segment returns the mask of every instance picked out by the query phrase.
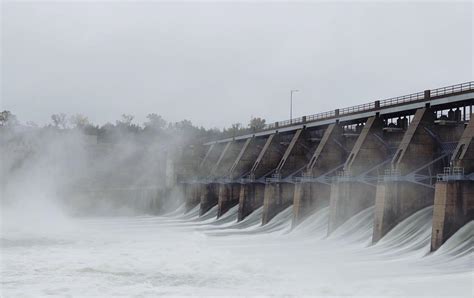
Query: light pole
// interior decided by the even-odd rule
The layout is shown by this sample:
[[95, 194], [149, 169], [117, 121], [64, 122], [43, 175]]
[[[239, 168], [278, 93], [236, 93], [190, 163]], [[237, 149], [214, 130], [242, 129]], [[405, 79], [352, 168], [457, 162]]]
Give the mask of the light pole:
[[290, 125], [292, 122], [292, 102], [293, 94], [294, 92], [298, 92], [300, 90], [293, 89], [291, 90], [290, 91]]

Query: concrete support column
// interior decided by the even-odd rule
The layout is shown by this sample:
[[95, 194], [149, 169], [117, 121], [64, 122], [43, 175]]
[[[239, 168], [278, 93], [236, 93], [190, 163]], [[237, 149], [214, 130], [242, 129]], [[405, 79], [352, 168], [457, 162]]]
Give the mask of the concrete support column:
[[199, 204], [201, 200], [201, 193], [202, 185], [200, 184], [185, 184], [184, 189], [185, 187], [185, 212], [189, 211]]
[[[449, 180], [449, 177], [447, 181], [437, 181], [435, 188], [435, 192], [431, 246], [432, 251], [437, 249], [450, 237], [465, 224], [474, 219], [474, 181], [466, 180]], [[474, 114], [471, 114], [471, 120], [466, 127], [454, 152], [451, 161], [453, 166], [463, 170], [464, 174], [467, 175], [474, 173], [474, 120]]]
[[442, 181], [444, 182], [436, 182], [433, 217], [433, 224], [431, 242], [431, 251], [438, 249], [444, 242], [469, 221], [474, 219], [474, 181]]
[[238, 221], [241, 221], [251, 213], [263, 205], [265, 185], [263, 184], [258, 184], [251, 183], [247, 184], [241, 184], [240, 188], [239, 203], [238, 217]]
[[239, 203], [240, 189], [240, 184], [234, 183], [229, 183], [227, 184], [220, 184], [219, 187], [218, 208], [218, 212], [217, 217], [219, 218], [224, 214], [231, 208]]
[[349, 174], [333, 182], [331, 186], [330, 205], [330, 211], [328, 229], [328, 235], [353, 216], [374, 204], [375, 200], [376, 187], [368, 182], [363, 181], [363, 176], [361, 181], [356, 177], [368, 173], [366, 171], [382, 163], [388, 156], [388, 149], [382, 144], [380, 140], [383, 136], [383, 123], [381, 119], [377, 117], [372, 117], [368, 119], [354, 145], [344, 166], [344, 172]]
[[[333, 174], [335, 169], [345, 161], [347, 156], [347, 152], [345, 148], [346, 142], [343, 132], [342, 126], [336, 123], [328, 126], [324, 132], [321, 140], [315, 150], [305, 169], [306, 176], [311, 177], [321, 177], [323, 182], [328, 178], [322, 176]], [[330, 192], [331, 186], [325, 183], [304, 181], [295, 185], [293, 216], [292, 226], [294, 227], [299, 224], [302, 220], [313, 212], [329, 204]]]
[[[406, 175], [420, 168], [433, 160], [437, 155], [439, 144], [431, 134], [434, 132], [439, 136], [440, 142], [447, 141], [459, 140], [460, 134], [462, 128], [458, 126], [436, 126], [434, 123], [434, 112], [430, 109], [423, 108], [416, 111], [413, 119], [404, 135], [392, 160], [392, 169], [397, 170], [399, 176]], [[396, 177], [378, 184], [375, 211], [374, 226], [372, 242], [375, 243], [400, 222], [419, 210], [428, 206], [433, 205], [434, 199], [434, 189], [430, 187], [411, 182], [405, 179], [399, 181]], [[441, 163], [433, 164], [431, 170], [424, 169], [420, 174], [430, 175], [431, 171], [436, 172], [441, 172]]]
[[263, 209], [262, 224], [264, 225], [270, 221], [274, 216], [288, 207], [293, 203], [294, 188], [294, 184], [288, 183], [269, 183], [265, 185]]
[[329, 203], [330, 193], [331, 187], [328, 185], [316, 182], [301, 182], [294, 185], [295, 186], [293, 208], [293, 217], [292, 226], [295, 227], [310, 214], [315, 211], [327, 206]]
[[213, 207], [218, 204], [218, 199], [219, 185], [214, 183], [209, 183], [211, 184], [203, 184], [202, 186], [200, 200], [200, 216], [204, 214], [208, 211]]
[[330, 207], [330, 212], [328, 230], [328, 235], [331, 233], [354, 215], [371, 206], [374, 204], [374, 200], [376, 188], [370, 185], [358, 182], [346, 181], [342, 181], [331, 184]]
[[417, 211], [433, 204], [434, 190], [431, 188], [405, 181], [391, 181], [389, 182], [380, 183], [377, 187], [376, 196], [374, 225], [372, 242], [375, 243], [379, 240], [394, 227], [399, 223]]

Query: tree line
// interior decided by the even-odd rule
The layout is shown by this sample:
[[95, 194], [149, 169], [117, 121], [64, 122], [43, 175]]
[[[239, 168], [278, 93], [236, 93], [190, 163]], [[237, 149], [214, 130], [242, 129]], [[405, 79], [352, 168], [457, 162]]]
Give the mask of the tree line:
[[128, 114], [122, 114], [120, 118], [113, 123], [107, 123], [101, 126], [93, 123], [85, 116], [81, 114], [77, 114], [69, 116], [63, 113], [60, 113], [51, 115], [51, 122], [41, 127], [32, 122], [21, 123], [15, 115], [9, 111], [5, 110], [0, 113], [0, 126], [5, 128], [10, 127], [23, 127], [47, 129], [68, 130], [80, 130], [89, 135], [96, 135], [99, 141], [108, 142], [112, 142], [120, 136], [129, 135], [141, 135], [145, 136], [150, 135], [169, 137], [174, 134], [178, 134], [184, 137], [188, 138], [189, 142], [196, 142], [229, 137], [233, 137], [247, 133], [259, 131], [265, 128], [266, 120], [259, 117], [252, 117], [248, 124], [234, 123], [228, 128], [219, 129], [215, 128], [207, 129], [202, 126], [195, 126], [190, 120], [184, 120], [177, 122], [168, 122], [161, 116], [155, 113], [151, 113], [146, 116], [146, 121], [141, 125], [134, 122], [135, 116]]

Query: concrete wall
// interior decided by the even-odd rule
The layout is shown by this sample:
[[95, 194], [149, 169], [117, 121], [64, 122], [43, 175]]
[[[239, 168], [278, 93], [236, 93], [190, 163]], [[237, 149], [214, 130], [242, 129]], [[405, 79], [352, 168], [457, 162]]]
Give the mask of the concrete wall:
[[304, 220], [307, 216], [316, 211], [320, 209], [329, 205], [331, 189], [331, 185], [315, 182], [301, 182], [296, 184], [295, 183], [295, 188], [293, 200], [293, 217], [292, 226], [294, 227]]
[[290, 135], [285, 135], [275, 134], [269, 136], [265, 144], [251, 168], [251, 174], [257, 179], [267, 174], [276, 168], [284, 153], [288, 145]]
[[241, 185], [238, 183], [226, 183], [224, 184], [219, 184], [218, 212], [217, 217], [219, 218], [224, 214], [231, 208], [239, 203], [240, 191]]
[[[347, 145], [346, 139], [343, 134], [343, 128], [338, 124], [331, 124], [325, 130], [321, 140], [315, 149], [313, 154], [306, 167], [305, 172], [308, 177], [320, 177], [323, 175], [336, 175], [334, 170], [346, 160], [347, 156]], [[313, 212], [329, 204], [331, 185], [318, 182], [300, 182], [295, 185], [294, 199], [293, 218], [292, 227], [300, 223], [306, 217]], [[333, 171], [333, 173], [327, 173]]]
[[384, 137], [383, 132], [383, 123], [381, 119], [377, 117], [371, 117], [367, 121], [355, 143], [344, 166], [344, 171], [347, 175], [337, 180], [331, 184], [330, 207], [330, 211], [328, 229], [328, 235], [350, 218], [361, 211], [373, 205], [375, 202], [376, 186], [370, 183], [358, 181], [357, 176], [362, 175], [371, 169], [383, 163], [390, 155], [389, 150], [382, 141]]
[[250, 138], [245, 142], [235, 160], [229, 171], [228, 176], [232, 179], [239, 179], [244, 175], [249, 172], [256, 160], [264, 145], [266, 140], [262, 138], [256, 139], [258, 138]]
[[[276, 134], [268, 136], [262, 148], [253, 164], [248, 176], [258, 179], [267, 174], [277, 167], [278, 163], [285, 152], [286, 144], [290, 136], [283, 136]], [[239, 208], [238, 219], [239, 221], [243, 219], [256, 209], [263, 205], [264, 197], [264, 191], [265, 185], [257, 182], [249, 182], [245, 184], [242, 184], [239, 199]]]
[[[291, 179], [293, 174], [308, 164], [312, 145], [310, 141], [310, 134], [305, 130], [301, 129], [296, 131], [287, 147], [274, 172], [279, 175], [280, 179], [289, 177]], [[277, 181], [266, 184], [265, 191], [262, 220], [262, 224], [266, 224], [278, 213], [292, 204], [294, 200], [295, 187], [295, 183], [281, 182]]]
[[201, 193], [202, 185], [200, 184], [194, 184], [188, 183], [190, 184], [183, 184], [185, 191], [184, 190], [185, 196], [185, 212], [189, 211], [199, 204], [201, 200]]
[[265, 184], [255, 183], [248, 183], [246, 184], [241, 184], [240, 191], [239, 200], [238, 221], [241, 221], [251, 213], [263, 205], [265, 188]]
[[432, 160], [436, 151], [438, 145], [435, 139], [429, 133], [426, 128], [436, 133], [434, 122], [435, 118], [432, 110], [424, 108], [416, 111], [415, 115], [406, 132], [392, 160], [392, 168], [398, 170], [403, 175], [405, 175], [417, 168], [424, 165]]
[[375, 214], [373, 235], [372, 242], [374, 243], [379, 240], [394, 227], [403, 220], [410, 216], [415, 212], [433, 204], [434, 189], [424, 186], [405, 181], [393, 181], [391, 182], [385, 182], [378, 185], [376, 192]]
[[[395, 226], [410, 215], [423, 208], [433, 204], [434, 190], [428, 186], [424, 186], [402, 180], [400, 181], [382, 181], [377, 185], [375, 209], [374, 226], [372, 241], [374, 244]], [[436, 133], [435, 122], [434, 124], [435, 117], [433, 111], [427, 108], [423, 108], [416, 111], [413, 119], [403, 137], [391, 162], [391, 168], [397, 171], [402, 175], [406, 175], [420, 167], [425, 165], [434, 159], [438, 146], [435, 138], [429, 134], [428, 129]]]
[[454, 152], [451, 160], [454, 167], [462, 167], [466, 174], [474, 173], [474, 114], [471, 114], [471, 120], [465, 128], [456, 148]]
[[229, 175], [230, 170], [246, 142], [244, 141], [231, 141], [225, 146], [218, 161], [216, 162], [212, 171], [211, 172], [211, 176], [216, 177], [225, 177]]
[[[382, 174], [384, 169], [390, 168], [404, 176], [442, 155], [447, 142], [455, 142], [461, 138], [451, 165], [464, 167], [468, 173], [474, 171], [474, 148], [472, 141], [474, 134], [474, 124], [470, 123], [465, 129], [460, 123], [446, 122], [441, 125], [435, 123], [435, 115], [432, 109], [423, 108], [418, 110], [408, 128], [387, 130], [382, 119], [377, 116], [368, 118], [362, 129], [346, 134], [339, 123], [334, 123], [325, 128], [325, 132], [316, 137], [310, 133], [324, 129], [309, 131], [304, 128], [291, 132], [271, 134], [267, 139], [263, 137], [217, 144], [208, 149], [197, 171], [202, 183], [185, 187], [186, 206], [188, 210], [201, 202], [201, 215], [217, 204], [219, 217], [235, 205], [239, 204], [238, 220], [242, 220], [256, 209], [263, 205], [262, 224], [266, 224], [279, 212], [294, 203], [293, 226], [313, 212], [329, 204], [330, 209], [328, 233], [332, 232], [351, 217], [376, 203], [373, 242], [377, 241], [397, 224], [418, 210], [434, 203], [435, 193], [433, 186], [425, 186], [402, 179], [387, 179], [381, 183], [365, 179], [365, 175], [375, 177]], [[437, 247], [459, 227], [459, 222], [473, 217], [469, 207], [452, 207], [457, 206], [471, 206], [472, 202], [463, 196], [471, 196], [470, 184], [450, 186], [436, 186], [436, 198], [440, 203], [435, 206], [438, 222], [433, 224], [433, 247]], [[340, 166], [344, 162], [344, 175], [330, 184], [309, 180], [294, 184], [288, 179], [305, 166], [304, 171], [310, 177], [317, 178]], [[434, 175], [442, 170], [443, 161], [427, 167], [425, 175]], [[273, 173], [278, 174], [280, 178], [262, 183]], [[239, 180], [244, 174], [255, 179]], [[368, 169], [378, 168], [368, 175]], [[391, 163], [384, 163], [393, 156]], [[228, 178], [217, 181], [212, 178]], [[450, 187], [461, 188], [453, 191]], [[457, 219], [463, 213], [461, 221]]]
[[367, 120], [348, 157], [344, 166], [344, 171], [350, 175], [356, 176], [379, 164], [383, 161], [386, 160], [389, 155], [388, 148], [386, 148], [381, 140], [384, 138], [383, 127], [384, 125], [381, 118], [376, 117], [369, 117]]
[[219, 184], [215, 183], [211, 183], [207, 184], [202, 184], [200, 196], [200, 216], [204, 214], [208, 211], [213, 207], [218, 204]]
[[293, 202], [294, 188], [294, 184], [290, 183], [270, 183], [265, 186], [264, 200], [264, 204], [262, 218], [262, 224], [264, 225], [270, 221], [273, 217], [283, 210], [290, 206]]
[[[448, 143], [458, 141], [463, 130], [463, 125], [435, 125], [435, 115], [431, 109], [424, 108], [416, 111], [413, 120], [410, 124], [392, 160], [391, 168], [397, 171], [401, 177], [414, 173], [429, 176], [442, 172], [444, 166], [448, 165], [440, 161], [440, 162], [429, 164], [443, 153], [441, 143]], [[378, 184], [374, 220], [373, 243], [378, 241], [396, 225], [417, 211], [433, 204], [434, 200], [434, 189], [430, 184], [429, 180], [422, 182], [426, 185], [418, 184], [405, 178], [385, 181]]]
[[[468, 175], [474, 173], [474, 121], [471, 120], [465, 128], [451, 159], [452, 166], [464, 168], [465, 180], [443, 181], [439, 181], [436, 183], [434, 203], [433, 220], [431, 243], [431, 250], [433, 251], [437, 249], [458, 230], [469, 221], [474, 219], [474, 182], [467, 179]], [[474, 119], [474, 115], [471, 115], [471, 119]]]
[[375, 195], [376, 190], [373, 186], [358, 182], [352, 182], [340, 182], [332, 184], [331, 188], [330, 203], [330, 211], [328, 229], [328, 235], [353, 216], [367, 208], [374, 205]]
[[474, 219], [474, 181], [449, 181], [445, 182], [439, 182], [436, 184], [434, 208], [433, 219], [433, 225], [431, 243], [431, 250], [433, 251], [437, 249], [450, 237], [466, 223]]

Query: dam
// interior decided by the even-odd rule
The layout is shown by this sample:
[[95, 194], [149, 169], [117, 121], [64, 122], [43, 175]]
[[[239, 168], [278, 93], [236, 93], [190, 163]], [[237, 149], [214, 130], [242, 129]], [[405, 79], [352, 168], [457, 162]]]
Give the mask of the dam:
[[329, 211], [326, 232], [328, 236], [358, 213], [372, 207], [373, 219], [372, 243], [377, 243], [398, 224], [417, 212], [431, 206], [433, 211], [431, 243], [431, 251], [435, 251], [468, 222], [474, 219], [474, 117], [473, 113], [474, 97], [474, 81], [376, 101], [359, 105], [268, 124], [262, 130], [190, 146], [184, 149], [179, 164], [175, 165], [177, 181], [185, 199], [185, 211], [198, 207], [200, 216], [217, 207], [217, 218], [223, 217], [231, 208], [238, 208], [237, 221], [241, 221], [261, 208], [261, 224], [265, 225], [281, 212], [292, 206], [292, 227], [296, 227], [304, 220], [327, 207]]

